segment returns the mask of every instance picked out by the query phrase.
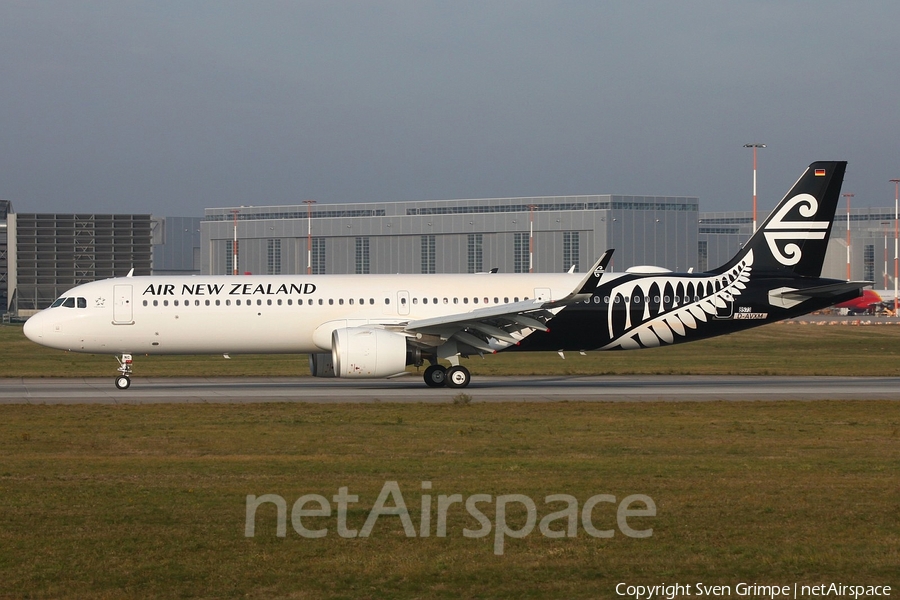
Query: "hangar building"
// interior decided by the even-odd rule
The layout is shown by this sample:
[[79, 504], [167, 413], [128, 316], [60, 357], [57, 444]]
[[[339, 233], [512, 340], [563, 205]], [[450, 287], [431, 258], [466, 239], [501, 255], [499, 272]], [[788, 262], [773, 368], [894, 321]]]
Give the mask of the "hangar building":
[[234, 271], [232, 246], [236, 227], [238, 243], [238, 272], [259, 274], [302, 273], [310, 269], [312, 273], [448, 273], [484, 272], [496, 268], [503, 272], [541, 272], [586, 271], [607, 248], [616, 248], [612, 267], [620, 270], [633, 265], [656, 265], [680, 271], [697, 266], [698, 199], [694, 197], [659, 197], [600, 195], [369, 203], [247, 207], [206, 209], [201, 228], [201, 272], [211, 274], [228, 274]]

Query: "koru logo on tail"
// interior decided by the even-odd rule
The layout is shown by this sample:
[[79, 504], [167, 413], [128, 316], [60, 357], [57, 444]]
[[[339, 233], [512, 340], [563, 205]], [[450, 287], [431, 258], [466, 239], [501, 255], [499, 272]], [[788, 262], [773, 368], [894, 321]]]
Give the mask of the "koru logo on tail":
[[799, 244], [789, 241], [783, 246], [783, 250], [778, 246], [778, 241], [793, 240], [824, 239], [829, 225], [829, 221], [814, 221], [810, 220], [784, 221], [788, 214], [796, 208], [800, 216], [806, 219], [814, 218], [818, 210], [818, 200], [810, 194], [799, 194], [786, 202], [772, 218], [765, 228], [764, 235], [770, 250], [775, 259], [781, 264], [787, 266], [797, 265], [803, 256]]

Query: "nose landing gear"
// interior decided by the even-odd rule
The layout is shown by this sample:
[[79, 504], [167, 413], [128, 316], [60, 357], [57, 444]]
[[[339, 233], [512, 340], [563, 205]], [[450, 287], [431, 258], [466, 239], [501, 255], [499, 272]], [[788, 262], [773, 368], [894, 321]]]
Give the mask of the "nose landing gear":
[[115, 385], [117, 389], [124, 390], [129, 388], [131, 384], [130, 376], [132, 373], [132, 367], [133, 359], [131, 354], [122, 354], [121, 357], [115, 356], [120, 365], [117, 370], [122, 374], [115, 378]]

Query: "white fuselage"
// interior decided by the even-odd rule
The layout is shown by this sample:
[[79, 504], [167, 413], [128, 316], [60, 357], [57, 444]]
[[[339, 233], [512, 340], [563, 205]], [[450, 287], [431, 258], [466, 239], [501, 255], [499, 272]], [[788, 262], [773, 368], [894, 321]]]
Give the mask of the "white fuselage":
[[97, 281], [78, 286], [61, 296], [67, 300], [37, 314], [27, 321], [24, 332], [30, 339], [46, 346], [78, 352], [120, 354], [309, 353], [330, 351], [332, 330], [347, 327], [400, 324], [411, 321], [458, 314], [528, 299], [558, 299], [571, 292], [583, 274], [469, 274], [465, 275], [317, 275], [130, 277]]

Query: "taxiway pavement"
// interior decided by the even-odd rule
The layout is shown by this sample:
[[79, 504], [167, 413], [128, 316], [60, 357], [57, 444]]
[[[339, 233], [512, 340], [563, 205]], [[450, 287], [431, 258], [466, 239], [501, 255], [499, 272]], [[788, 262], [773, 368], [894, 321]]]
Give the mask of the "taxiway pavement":
[[531, 402], [586, 401], [616, 402], [629, 401], [702, 401], [877, 399], [900, 400], [900, 377], [792, 377], [756, 376], [589, 376], [473, 377], [472, 385], [462, 390], [448, 388], [428, 389], [419, 377], [410, 376], [386, 380], [321, 379], [308, 377], [286, 378], [134, 378], [130, 390], [117, 390], [111, 378], [58, 379], [34, 379], [0, 378], [0, 404], [112, 404], [305, 402], [338, 403], [405, 402], [447, 403], [460, 393], [468, 394], [473, 402], [523, 401]]

